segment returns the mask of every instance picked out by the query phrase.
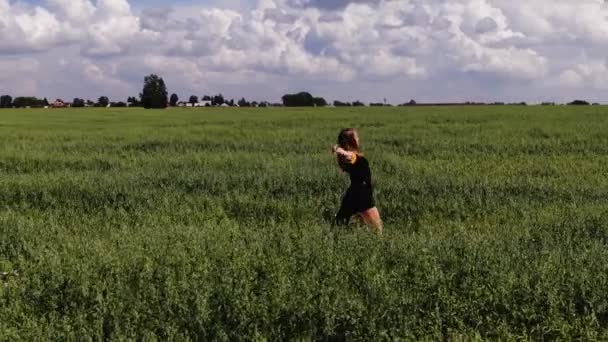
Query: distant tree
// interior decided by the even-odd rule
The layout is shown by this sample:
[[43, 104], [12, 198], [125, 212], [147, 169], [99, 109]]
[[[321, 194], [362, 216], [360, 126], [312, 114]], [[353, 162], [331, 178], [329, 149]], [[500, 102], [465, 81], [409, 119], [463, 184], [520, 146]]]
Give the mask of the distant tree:
[[199, 100], [197, 96], [193, 95], [191, 95], [189, 99], [189, 103], [193, 104], [193, 105], [199, 102]]
[[228, 101], [225, 103], [231, 107], [234, 107], [235, 105], [234, 99], [232, 99]]
[[202, 98], [202, 101], [212, 101], [212, 97], [208, 95], [204, 95]]
[[567, 104], [570, 105], [590, 105], [590, 103], [586, 101], [582, 100], [575, 100]]
[[27, 106], [28, 106], [26, 99], [27, 98], [21, 97], [16, 97], [13, 101], [13, 106], [17, 108], [23, 108]]
[[333, 102], [333, 105], [336, 107], [347, 107], [352, 106], [352, 104], [348, 102], [342, 102], [337, 100]]
[[251, 106], [251, 102], [250, 104], [249, 102], [244, 99], [246, 98], [242, 98], [242, 99], [238, 101], [239, 108], [240, 107], [249, 107]]
[[370, 107], [380, 107], [384, 106], [384, 103], [370, 103], [370, 105], [369, 103]]
[[13, 100], [11, 96], [7, 95], [4, 95], [0, 96], [0, 108], [11, 108], [13, 104]]
[[[34, 107], [40, 107], [45, 106], [45, 101], [46, 100], [42, 100], [35, 97], [16, 97], [13, 101], [13, 106], [17, 108]], [[47, 101], [46, 101], [47, 104], [49, 102]]]
[[90, 107], [94, 106], [95, 104], [92, 100], [88, 99], [87, 101], [86, 99], [86, 105]]
[[323, 107], [327, 106], [327, 102], [324, 98], [320, 97], [314, 97], [313, 100], [314, 105], [318, 107]]
[[107, 107], [110, 103], [109, 98], [106, 96], [102, 96], [97, 100], [99, 101], [97, 103], [99, 107]]
[[357, 100], [358, 101], [353, 102], [353, 106], [356, 107], [364, 107], [365, 105], [365, 104]]
[[315, 99], [310, 93], [306, 92], [302, 92], [295, 94], [287, 94], [282, 97], [283, 105], [289, 107], [311, 107], [315, 105]]
[[44, 98], [41, 104], [43, 106], [49, 106], [49, 102], [48, 102], [47, 98]]
[[177, 104], [179, 100], [179, 99], [178, 95], [174, 93], [174, 94], [171, 95], [170, 100], [170, 106], [171, 106], [175, 107]]
[[78, 98], [74, 98], [72, 102], [72, 107], [80, 108], [81, 107], [85, 107], [85, 100]]
[[214, 96], [212, 100], [212, 105], [216, 106], [220, 106], [224, 104], [225, 102], [225, 100], [222, 94], [217, 94], [219, 95]]
[[150, 75], [145, 77], [143, 90], [141, 96], [141, 100], [143, 107], [147, 109], [156, 108], [166, 108], [168, 104], [168, 95], [166, 87], [164, 80], [155, 74]]
[[111, 103], [111, 107], [117, 107], [121, 108], [123, 107], [127, 107], [127, 104], [125, 102], [119, 101], [120, 102], [115, 102]]
[[127, 102], [128, 106], [133, 107], [143, 107], [143, 104], [140, 98], [136, 97], [129, 97], [127, 100]]

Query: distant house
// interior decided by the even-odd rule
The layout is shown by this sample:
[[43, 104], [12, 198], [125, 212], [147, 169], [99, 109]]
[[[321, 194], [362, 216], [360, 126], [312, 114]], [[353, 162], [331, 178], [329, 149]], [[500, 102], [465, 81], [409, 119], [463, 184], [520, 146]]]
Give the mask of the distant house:
[[62, 100], [60, 99], [56, 99], [51, 105], [52, 108], [63, 108], [67, 107], [66, 103]]
[[212, 106], [212, 105], [211, 101], [200, 101], [194, 104], [189, 102], [188, 102], [181, 101], [176, 104], [177, 107], [190, 107], [188, 108], [196, 107], [208, 107]]
[[198, 102], [193, 104], [191, 103], [187, 104], [188, 107], [210, 107], [212, 105], [211, 101], [200, 101]]
[[195, 105], [198, 107], [208, 107], [212, 106], [212, 102], [211, 101], [207, 101], [206, 100], [202, 101], [198, 101], [200, 102]]

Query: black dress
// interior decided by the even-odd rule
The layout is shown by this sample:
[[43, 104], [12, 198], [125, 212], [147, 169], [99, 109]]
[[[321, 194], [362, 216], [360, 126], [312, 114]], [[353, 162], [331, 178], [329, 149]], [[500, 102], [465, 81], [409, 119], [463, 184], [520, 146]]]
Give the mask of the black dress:
[[351, 217], [358, 213], [362, 213], [370, 209], [375, 207], [371, 174], [368, 161], [362, 156], [357, 156], [353, 164], [349, 161], [340, 163], [343, 170], [350, 175], [351, 185], [347, 190], [343, 198], [341, 207], [336, 217], [336, 225], [347, 225]]

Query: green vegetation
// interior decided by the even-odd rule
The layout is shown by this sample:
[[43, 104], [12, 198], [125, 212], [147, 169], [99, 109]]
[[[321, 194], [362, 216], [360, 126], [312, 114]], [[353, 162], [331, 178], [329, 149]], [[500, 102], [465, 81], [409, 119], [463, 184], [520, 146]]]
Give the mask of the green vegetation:
[[[345, 338], [350, 340], [419, 339], [608, 339], [608, 178], [608, 107], [494, 107], [296, 109], [203, 109], [148, 111], [136, 109], [1, 110], [0, 116], [0, 340], [127, 339], [248, 339], [262, 340]], [[387, 229], [380, 238], [356, 223], [351, 229], [333, 231], [324, 219], [325, 209], [336, 210], [348, 180], [338, 172], [329, 150], [342, 126], [359, 127], [365, 153], [372, 164], [377, 190], [377, 201]]]

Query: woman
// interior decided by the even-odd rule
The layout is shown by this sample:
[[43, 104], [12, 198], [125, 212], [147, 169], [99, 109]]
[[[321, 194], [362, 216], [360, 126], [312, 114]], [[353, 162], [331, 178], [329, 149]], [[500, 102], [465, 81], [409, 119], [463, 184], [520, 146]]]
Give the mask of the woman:
[[383, 229], [382, 221], [374, 202], [371, 172], [367, 159], [361, 154], [358, 134], [355, 129], [349, 128], [341, 131], [338, 138], [338, 144], [333, 147], [332, 152], [337, 156], [338, 164], [343, 171], [349, 174], [351, 183], [342, 200], [341, 208], [336, 216], [335, 225], [348, 225], [351, 217], [357, 215], [361, 217], [365, 223], [375, 231], [381, 233]]

